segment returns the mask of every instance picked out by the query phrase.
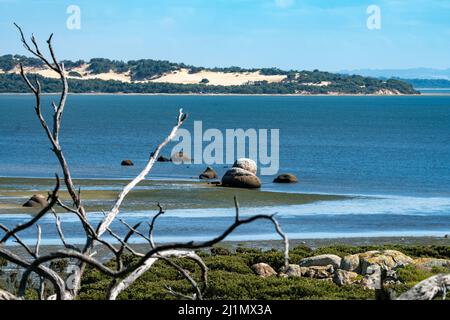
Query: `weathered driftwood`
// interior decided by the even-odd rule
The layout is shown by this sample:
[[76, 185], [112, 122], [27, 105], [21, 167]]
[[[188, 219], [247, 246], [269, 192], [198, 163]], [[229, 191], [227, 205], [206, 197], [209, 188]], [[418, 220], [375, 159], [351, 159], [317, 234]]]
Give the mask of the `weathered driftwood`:
[[397, 298], [399, 300], [431, 300], [441, 295], [446, 300], [446, 295], [448, 290], [450, 290], [450, 274], [439, 274], [424, 280], [416, 285], [408, 291], [404, 293]]
[[[156, 147], [142, 171], [120, 191], [115, 203], [96, 227], [92, 225], [82, 204], [81, 191], [75, 187], [59, 138], [62, 118], [68, 94], [68, 82], [63, 64], [57, 61], [52, 45], [52, 36], [46, 41], [51, 59], [47, 59], [42, 53], [34, 36], [31, 37], [31, 45], [27, 42], [20, 27], [16, 25], [19, 31], [25, 49], [42, 61], [49, 68], [58, 74], [62, 85], [62, 90], [58, 103], [52, 102], [53, 112], [51, 129], [41, 111], [41, 85], [37, 78], [32, 82], [25, 73], [22, 65], [20, 65], [20, 74], [35, 97], [35, 111], [40, 123], [46, 134], [63, 173], [64, 183], [72, 201], [70, 206], [57, 197], [60, 185], [59, 177], [56, 175], [56, 186], [47, 199], [48, 205], [29, 221], [12, 229], [0, 225], [0, 229], [5, 233], [0, 241], [0, 257], [24, 269], [17, 296], [0, 290], [0, 297], [23, 299], [29, 284], [29, 278], [33, 272], [39, 276], [39, 288], [32, 288], [37, 290], [40, 299], [54, 300], [58, 299], [69, 300], [77, 297], [81, 281], [87, 265], [96, 269], [111, 279], [111, 284], [106, 295], [109, 299], [115, 299], [154, 265], [157, 260], [164, 260], [169, 267], [176, 269], [191, 285], [194, 291], [192, 296], [175, 292], [172, 288], [167, 288], [169, 293], [181, 298], [192, 299], [202, 299], [203, 291], [207, 284], [207, 266], [193, 250], [212, 246], [220, 242], [240, 226], [258, 220], [267, 220], [273, 224], [277, 233], [283, 238], [285, 246], [285, 263], [288, 264], [289, 243], [287, 237], [282, 231], [274, 216], [258, 215], [242, 220], [239, 215], [239, 204], [235, 198], [236, 216], [235, 221], [220, 236], [204, 242], [186, 242], [157, 246], [153, 238], [156, 220], [165, 212], [158, 203], [159, 211], [150, 222], [148, 237], [139, 231], [140, 223], [133, 226], [118, 218], [122, 204], [131, 190], [146, 178], [157, 160], [162, 149], [175, 137], [178, 130], [187, 119], [187, 115], [180, 110], [175, 125], [167, 137]], [[41, 231], [38, 222], [47, 212], [52, 212], [55, 218], [55, 226], [64, 249], [40, 255]], [[66, 241], [61, 221], [54, 208], [58, 207], [78, 217], [85, 233], [86, 241], [81, 249]], [[72, 277], [70, 288], [63, 277], [48, 267], [48, 263], [61, 259], [69, 259], [77, 261], [78, 271]], [[170, 258], [184, 258], [194, 260], [201, 269], [201, 285], [189, 273], [174, 262]], [[95, 257], [95, 245], [103, 245], [113, 254], [117, 263], [115, 269], [111, 269]], [[33, 226], [37, 227], [37, 239], [33, 250], [21, 240], [19, 233]], [[28, 258], [20, 257], [4, 246], [9, 239], [14, 239], [28, 253]], [[138, 252], [127, 243], [134, 236], [140, 237], [149, 244], [148, 252]], [[128, 233], [123, 237], [115, 233], [110, 226], [116, 219], [128, 228]], [[136, 261], [124, 267], [123, 260], [126, 251], [136, 258]], [[101, 238], [106, 232], [116, 239], [119, 246]], [[52, 284], [54, 293], [46, 293], [45, 279]]]
[[0, 290], [0, 301], [5, 300], [17, 300], [17, 297], [10, 293], [1, 289]]

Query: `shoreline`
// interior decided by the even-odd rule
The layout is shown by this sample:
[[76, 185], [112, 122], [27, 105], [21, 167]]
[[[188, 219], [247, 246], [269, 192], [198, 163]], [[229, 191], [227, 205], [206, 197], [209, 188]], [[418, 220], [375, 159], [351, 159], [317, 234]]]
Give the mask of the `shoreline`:
[[[253, 96], [266, 97], [338, 97], [410, 97], [433, 96], [450, 96], [450, 93], [433, 93], [403, 94], [397, 94], [393, 95], [387, 94], [233, 94], [211, 93], [206, 94], [192, 93], [122, 93], [119, 92], [115, 93], [69, 93], [69, 95], [76, 96], [196, 96], [200, 97], [204, 96], [206, 97], [210, 96], [239, 97], [249, 97]], [[0, 96], [34, 96], [34, 93], [0, 93]], [[47, 96], [60, 95], [60, 93], [42, 93], [41, 96]]]

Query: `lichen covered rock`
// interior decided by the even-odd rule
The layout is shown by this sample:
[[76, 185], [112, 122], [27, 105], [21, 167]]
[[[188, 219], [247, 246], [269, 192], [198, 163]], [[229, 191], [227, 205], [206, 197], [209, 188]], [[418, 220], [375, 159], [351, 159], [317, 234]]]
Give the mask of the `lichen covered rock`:
[[355, 272], [348, 271], [340, 269], [336, 270], [333, 276], [333, 282], [336, 284], [340, 286], [347, 285], [354, 283], [357, 281], [358, 274]]
[[255, 264], [251, 267], [254, 272], [259, 276], [263, 278], [267, 278], [268, 277], [277, 275], [277, 274], [273, 268], [269, 265], [265, 263], [258, 263], [256, 264]]
[[342, 259], [339, 256], [331, 254], [323, 254], [325, 255], [321, 255], [305, 258], [301, 260], [300, 259], [299, 265], [303, 267], [320, 266], [324, 266], [331, 265], [336, 269], [340, 267]]
[[360, 273], [360, 262], [359, 255], [357, 254], [352, 254], [354, 255], [349, 255], [342, 258], [340, 268], [341, 269], [347, 271]]

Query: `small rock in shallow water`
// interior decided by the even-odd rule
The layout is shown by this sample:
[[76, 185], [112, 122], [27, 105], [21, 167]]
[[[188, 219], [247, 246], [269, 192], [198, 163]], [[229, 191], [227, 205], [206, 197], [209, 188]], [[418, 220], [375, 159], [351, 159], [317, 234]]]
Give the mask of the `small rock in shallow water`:
[[33, 195], [27, 202], [23, 204], [23, 207], [44, 207], [48, 205], [47, 199], [45, 196], [38, 194], [37, 195]]
[[200, 173], [199, 179], [204, 179], [208, 180], [212, 179], [216, 179], [218, 178], [217, 174], [213, 168], [209, 167], [207, 167], [207, 168], [201, 175]]
[[282, 174], [277, 177], [273, 182], [276, 183], [297, 183], [298, 181], [297, 177], [296, 176], [292, 174], [286, 173], [287, 174]]
[[121, 162], [121, 166], [134, 166], [134, 163], [130, 160], [124, 160]]
[[182, 152], [179, 152], [171, 156], [171, 161], [178, 164], [185, 163], [191, 163], [191, 159]]
[[158, 156], [157, 162], [171, 162], [171, 159], [164, 157], [165, 156], [160, 156], [159, 158]]

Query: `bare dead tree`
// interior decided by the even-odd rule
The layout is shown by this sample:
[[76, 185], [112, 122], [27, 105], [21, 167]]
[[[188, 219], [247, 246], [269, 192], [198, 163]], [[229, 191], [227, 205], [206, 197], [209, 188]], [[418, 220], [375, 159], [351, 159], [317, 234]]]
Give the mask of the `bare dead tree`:
[[[17, 226], [11, 230], [4, 226], [0, 226], [5, 234], [0, 241], [0, 256], [9, 262], [24, 269], [17, 295], [0, 290], [0, 299], [24, 299], [29, 283], [30, 276], [34, 273], [40, 278], [39, 288], [33, 288], [38, 291], [40, 299], [56, 299], [69, 300], [77, 298], [81, 285], [81, 281], [88, 265], [111, 278], [111, 284], [106, 295], [108, 299], [115, 299], [160, 260], [166, 261], [168, 265], [178, 271], [189, 283], [193, 289], [192, 296], [177, 292], [167, 287], [168, 292], [179, 298], [192, 299], [202, 299], [204, 290], [207, 285], [208, 268], [195, 250], [211, 247], [219, 243], [241, 226], [259, 220], [265, 220], [273, 223], [276, 232], [283, 238], [285, 247], [284, 251], [285, 265], [289, 264], [289, 241], [273, 215], [258, 215], [243, 219], [240, 215], [239, 204], [235, 198], [235, 221], [222, 234], [215, 238], [202, 242], [185, 242], [160, 245], [155, 244], [153, 233], [157, 221], [164, 213], [163, 208], [158, 204], [159, 211], [150, 222], [148, 236], [139, 231], [140, 223], [132, 226], [122, 219], [118, 218], [122, 205], [130, 191], [146, 178], [152, 169], [162, 149], [175, 137], [178, 130], [187, 119], [187, 115], [180, 110], [174, 126], [169, 134], [155, 149], [142, 171], [122, 189], [112, 207], [97, 226], [92, 225], [83, 206], [80, 189], [76, 188], [65, 156], [59, 138], [63, 115], [69, 91], [65, 68], [56, 58], [52, 45], [52, 34], [47, 41], [50, 59], [42, 53], [35, 37], [31, 36], [31, 44], [27, 41], [21, 28], [15, 24], [20, 34], [21, 40], [26, 50], [39, 59], [50, 69], [59, 75], [62, 88], [59, 100], [51, 103], [53, 111], [51, 125], [47, 121], [41, 112], [41, 103], [42, 87], [36, 76], [32, 81], [20, 64], [20, 74], [35, 98], [35, 111], [41, 125], [52, 147], [52, 151], [58, 160], [62, 171], [64, 184], [71, 198], [72, 205], [64, 203], [58, 196], [60, 181], [57, 175], [54, 191], [49, 193], [47, 206], [27, 222]], [[55, 224], [63, 249], [41, 255], [39, 250], [41, 241], [41, 230], [38, 224], [39, 220], [51, 211], [55, 217]], [[66, 241], [61, 221], [55, 210], [57, 206], [69, 214], [73, 214], [80, 220], [85, 236], [85, 242], [82, 248], [70, 244]], [[77, 262], [78, 271], [75, 275], [71, 287], [67, 284], [64, 278], [48, 266], [54, 260], [71, 259]], [[200, 283], [196, 280], [184, 269], [170, 258], [183, 258], [193, 260], [201, 270]], [[95, 246], [105, 246], [113, 255], [117, 263], [114, 270], [95, 257]], [[30, 248], [20, 237], [19, 233], [37, 224], [37, 239], [34, 249]], [[139, 237], [150, 246], [147, 252], [138, 252], [128, 244], [132, 236]], [[7, 241], [13, 239], [24, 248], [28, 256], [26, 258], [19, 256], [6, 246]], [[112, 221], [119, 221], [129, 230], [123, 238], [111, 229]], [[55, 293], [45, 297], [44, 280], [50, 282]], [[136, 259], [125, 266], [123, 262], [126, 252]], [[103, 239], [105, 232], [109, 234], [118, 244]]]
[[437, 297], [442, 295], [442, 299], [445, 300], [447, 292], [450, 290], [450, 274], [438, 274], [422, 281], [406, 292], [400, 295], [396, 300], [432, 300]]

